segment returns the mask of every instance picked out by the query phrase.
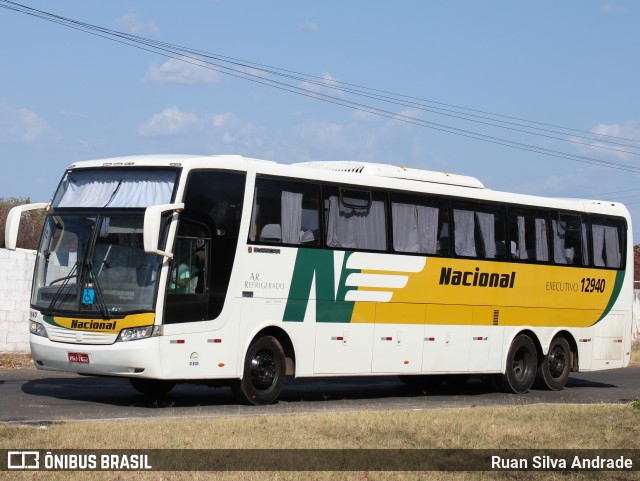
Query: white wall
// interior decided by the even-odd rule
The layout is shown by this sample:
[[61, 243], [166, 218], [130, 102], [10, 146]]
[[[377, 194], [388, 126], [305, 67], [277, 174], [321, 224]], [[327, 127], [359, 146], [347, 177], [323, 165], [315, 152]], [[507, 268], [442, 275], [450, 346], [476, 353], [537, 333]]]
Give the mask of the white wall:
[[29, 352], [28, 331], [29, 300], [35, 259], [35, 254], [25, 252], [11, 251], [4, 249], [0, 249], [0, 352]]
[[[35, 259], [35, 254], [0, 249], [0, 352], [29, 352], [28, 329], [29, 300]], [[640, 289], [635, 289], [634, 294], [634, 320], [633, 339], [640, 339]]]

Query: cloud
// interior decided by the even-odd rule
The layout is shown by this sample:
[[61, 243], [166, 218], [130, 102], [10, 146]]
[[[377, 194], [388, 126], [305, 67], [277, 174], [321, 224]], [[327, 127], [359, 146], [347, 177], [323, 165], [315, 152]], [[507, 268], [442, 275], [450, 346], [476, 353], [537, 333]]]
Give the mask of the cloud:
[[313, 31], [318, 31], [319, 29], [317, 24], [313, 22], [309, 21], [305, 21], [307, 22], [303, 22], [298, 25], [298, 28], [302, 30]]
[[[611, 140], [619, 143], [633, 145], [635, 140], [636, 149], [640, 146], [640, 121], [628, 121], [624, 124], [600, 124], [591, 129], [592, 134], [604, 136], [602, 142], [594, 141], [585, 146], [580, 146], [581, 151], [587, 153], [595, 153], [617, 157], [621, 159], [630, 159], [637, 151], [630, 147], [608, 143], [604, 141]], [[577, 142], [589, 142], [579, 138], [570, 138]], [[618, 137], [613, 139], [608, 137]]]
[[381, 117], [371, 112], [366, 111], [362, 110], [354, 110], [352, 114], [351, 113], [351, 118], [355, 121], [366, 122], [373, 121], [381, 119]]
[[217, 82], [220, 78], [220, 74], [216, 71], [210, 69], [204, 62], [188, 57], [181, 57], [180, 59], [172, 58], [160, 65], [154, 64], [150, 66], [144, 78], [145, 81], [157, 83], [189, 85], [198, 85], [211, 84]]
[[195, 114], [180, 111], [177, 107], [172, 107], [164, 110], [160, 113], [153, 115], [151, 119], [141, 124], [138, 129], [139, 135], [143, 137], [172, 137], [186, 134], [195, 129], [199, 128], [201, 124], [201, 119]]
[[601, 10], [606, 13], [610, 13], [623, 14], [629, 13], [629, 10], [623, 7], [621, 7], [614, 5], [610, 3], [607, 3], [601, 7]]
[[200, 114], [182, 111], [177, 107], [170, 107], [154, 115], [147, 121], [140, 124], [138, 128], [138, 133], [141, 137], [160, 138], [191, 137], [195, 145], [200, 141], [209, 145], [211, 149], [217, 150], [223, 147], [227, 149], [231, 147], [238, 148], [256, 148], [262, 146], [263, 129], [243, 120], [231, 112]]
[[303, 89], [313, 94], [318, 94], [322, 96], [327, 96], [343, 98], [344, 94], [335, 78], [330, 73], [324, 73], [321, 79], [301, 82], [298, 86]]
[[6, 104], [0, 103], [0, 143], [34, 143], [45, 140], [50, 140], [54, 135], [54, 131], [46, 121], [33, 111], [25, 108], [14, 108]]
[[127, 12], [116, 20], [117, 25], [127, 33], [135, 35], [151, 34], [155, 36], [160, 36], [160, 30], [156, 23], [152, 20], [146, 21], [139, 19], [133, 10], [129, 9]]

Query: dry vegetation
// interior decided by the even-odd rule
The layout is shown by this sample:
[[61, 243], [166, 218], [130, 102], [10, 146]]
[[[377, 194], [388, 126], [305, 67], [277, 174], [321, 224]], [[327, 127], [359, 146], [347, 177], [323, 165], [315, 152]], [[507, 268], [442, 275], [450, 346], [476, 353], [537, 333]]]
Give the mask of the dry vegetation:
[[[185, 419], [54, 424], [47, 426], [17, 425], [0, 425], [0, 449], [156, 449], [160, 448], [189, 449], [288, 449], [391, 448], [414, 449], [424, 448], [489, 449], [640, 449], [640, 398], [630, 405], [552, 406], [527, 406], [446, 410], [310, 414], [202, 419]], [[17, 473], [0, 472], [0, 479], [62, 481], [70, 479], [88, 479], [104, 481], [136, 480], [145, 481], [209, 480], [213, 479], [226, 481], [271, 479], [278, 480], [352, 480], [361, 481], [384, 480], [476, 480], [493, 479], [516, 480], [570, 480], [587, 479], [637, 480], [637, 473], [607, 472], [459, 472], [276, 472], [157, 472], [137, 473], [115, 472], [93, 473], [45, 472]], [[0, 354], [0, 367], [34, 368], [29, 354]], [[640, 342], [635, 342], [631, 362], [640, 365]]]
[[[313, 448], [401, 448], [406, 449], [429, 448], [549, 449], [558, 448], [569, 449], [640, 448], [640, 409], [631, 405], [608, 405], [570, 406], [528, 406], [442, 410], [334, 413], [221, 418], [58, 424], [48, 426], [0, 425], [0, 448], [74, 449], [161, 448], [231, 448], [290, 449]], [[303, 473], [167, 473], [155, 472], [135, 475], [135, 479], [147, 480], [208, 479], [242, 480], [249, 479], [340, 479], [370, 480], [377, 479], [556, 479], [635, 479], [635, 473], [537, 473], [515, 472], [491, 473], [371, 473], [367, 472]], [[71, 473], [51, 473], [30, 473], [10, 479], [69, 479]], [[109, 480], [134, 479], [133, 473], [91, 473], [91, 479]]]
[[[29, 211], [24, 213], [20, 222], [18, 242], [18, 247], [29, 249], [37, 249], [44, 221], [45, 213], [41, 210]], [[0, 199], [0, 248], [5, 247], [5, 227], [7, 215], [12, 207], [19, 205], [31, 203], [29, 198], [10, 198], [6, 199]]]
[[17, 369], [34, 368], [33, 361], [29, 353], [0, 353], [0, 369]]

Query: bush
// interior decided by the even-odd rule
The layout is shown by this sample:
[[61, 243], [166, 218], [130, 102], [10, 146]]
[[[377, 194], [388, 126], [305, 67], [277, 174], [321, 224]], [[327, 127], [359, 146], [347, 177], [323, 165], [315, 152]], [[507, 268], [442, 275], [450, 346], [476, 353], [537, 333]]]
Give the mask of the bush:
[[[44, 221], [45, 212], [41, 210], [29, 211], [24, 213], [20, 222], [20, 228], [18, 237], [17, 246], [26, 249], [37, 249]], [[6, 199], [0, 199], [0, 248], [5, 248], [5, 227], [8, 214], [11, 208], [15, 206], [30, 203], [30, 198], [10, 198]]]

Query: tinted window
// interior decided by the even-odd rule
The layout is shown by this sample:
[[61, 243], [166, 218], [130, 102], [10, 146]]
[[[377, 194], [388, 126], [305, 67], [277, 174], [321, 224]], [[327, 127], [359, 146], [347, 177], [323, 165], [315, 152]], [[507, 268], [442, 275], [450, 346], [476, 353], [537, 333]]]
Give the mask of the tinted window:
[[319, 217], [319, 186], [312, 184], [285, 181], [274, 179], [257, 179], [252, 215], [251, 230], [249, 236], [250, 240], [256, 242], [311, 246], [318, 246], [320, 242]]
[[464, 257], [473, 257], [491, 259], [504, 259], [506, 254], [506, 245], [503, 208], [471, 204], [455, 203], [453, 207], [454, 240], [455, 254]]

